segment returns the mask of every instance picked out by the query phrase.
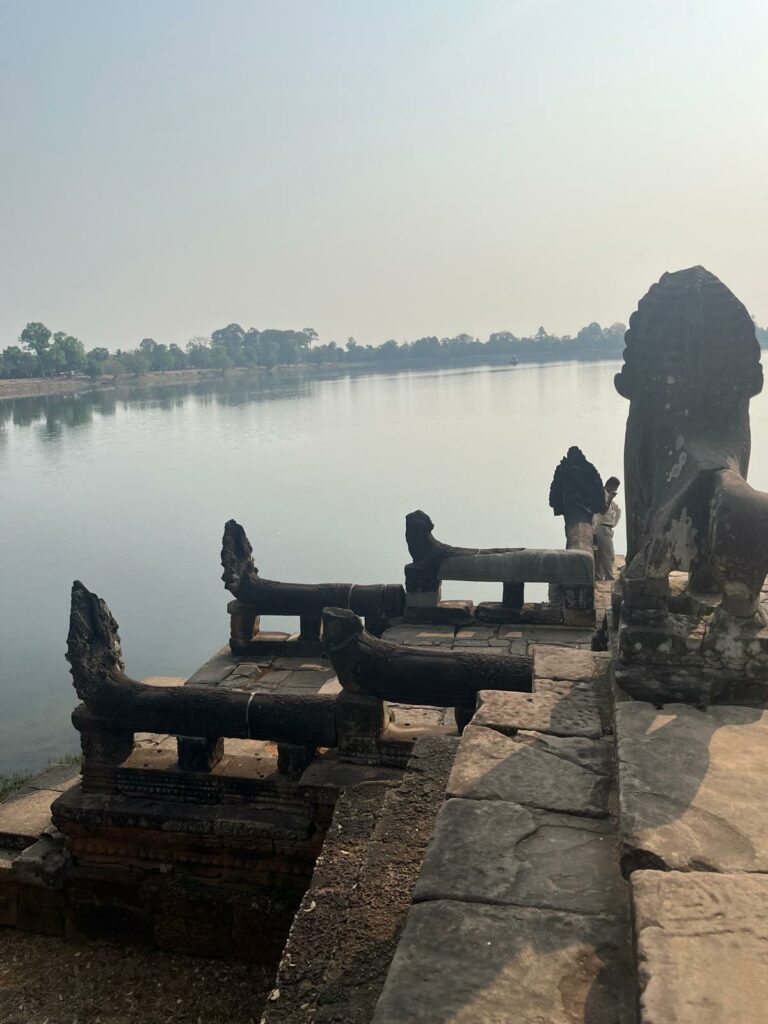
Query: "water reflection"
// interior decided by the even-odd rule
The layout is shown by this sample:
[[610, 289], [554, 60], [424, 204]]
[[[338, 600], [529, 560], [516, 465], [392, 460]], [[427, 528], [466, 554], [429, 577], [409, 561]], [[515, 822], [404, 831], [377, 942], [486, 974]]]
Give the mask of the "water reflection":
[[280, 382], [246, 382], [236, 379], [231, 381], [220, 380], [191, 384], [145, 386], [122, 390], [108, 389], [77, 393], [14, 398], [0, 401], [0, 439], [3, 429], [11, 425], [20, 428], [43, 426], [46, 434], [54, 436], [62, 429], [74, 429], [89, 425], [95, 417], [113, 417], [119, 409], [142, 411], [152, 409], [168, 412], [180, 410], [192, 400], [199, 408], [244, 406], [257, 401], [300, 399], [306, 396], [315, 384], [314, 379], [298, 379]]

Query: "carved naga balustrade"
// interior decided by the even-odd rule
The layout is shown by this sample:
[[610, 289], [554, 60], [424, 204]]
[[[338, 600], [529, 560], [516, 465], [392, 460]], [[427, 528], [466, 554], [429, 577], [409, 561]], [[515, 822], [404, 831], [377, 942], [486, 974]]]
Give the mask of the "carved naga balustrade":
[[[274, 581], [260, 577], [254, 564], [252, 548], [243, 528], [233, 519], [225, 524], [222, 548], [223, 581], [226, 588], [236, 598], [228, 606], [231, 622], [231, 650], [237, 654], [293, 654], [304, 656], [321, 653], [321, 618], [323, 609], [328, 606], [347, 608], [364, 617], [369, 631], [379, 634], [403, 614], [405, 599], [403, 587], [398, 584], [361, 584], [339, 583], [301, 584]], [[293, 639], [286, 634], [265, 633], [260, 630], [260, 615], [299, 616], [301, 633]]]
[[[594, 564], [592, 534], [592, 520], [594, 513], [605, 511], [605, 495], [599, 474], [578, 448], [572, 447], [556, 469], [550, 492], [550, 503], [555, 515], [564, 515], [566, 527], [566, 549], [500, 548], [473, 548], [453, 546], [437, 540], [433, 534], [434, 524], [425, 512], [418, 510], [406, 515], [406, 540], [412, 560], [405, 568], [406, 590], [406, 620], [421, 622], [466, 621], [472, 616], [469, 602], [440, 602], [440, 585], [443, 580], [499, 582], [503, 584], [502, 602], [482, 602], [475, 610], [476, 619], [484, 622], [529, 623], [547, 623], [584, 626], [594, 624]], [[550, 583], [549, 605], [525, 605], [524, 590], [526, 581]]]
[[210, 771], [223, 756], [222, 737], [273, 741], [278, 744], [280, 770], [294, 778], [310, 763], [317, 748], [334, 748], [376, 758], [376, 746], [387, 726], [385, 702], [457, 708], [460, 726], [471, 716], [479, 689], [531, 690], [531, 657], [481, 651], [411, 648], [377, 638], [364, 630], [362, 621], [350, 609], [326, 609], [323, 616], [324, 647], [341, 687], [340, 693], [284, 694], [196, 685], [168, 686], [141, 683], [125, 673], [117, 624], [105, 602], [77, 581], [73, 585], [67, 656], [77, 694], [82, 702], [73, 713], [73, 723], [82, 735], [84, 790], [111, 791], [116, 770], [133, 753], [135, 732], [177, 735], [179, 768], [199, 772]]

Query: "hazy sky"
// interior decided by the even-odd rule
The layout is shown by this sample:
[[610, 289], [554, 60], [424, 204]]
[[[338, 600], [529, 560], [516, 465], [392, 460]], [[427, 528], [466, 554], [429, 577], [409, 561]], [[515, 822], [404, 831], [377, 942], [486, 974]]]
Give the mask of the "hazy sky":
[[587, 321], [623, 321], [660, 273], [701, 262], [725, 281], [763, 324], [768, 321], [766, 245], [768, 238], [768, 3], [761, 0], [222, 0], [0, 0], [0, 347], [13, 342], [28, 319], [79, 335], [88, 346], [133, 347], [145, 336], [180, 344], [234, 320], [248, 327], [316, 327], [324, 340], [372, 342], [465, 331], [483, 337], [493, 330], [574, 332]]

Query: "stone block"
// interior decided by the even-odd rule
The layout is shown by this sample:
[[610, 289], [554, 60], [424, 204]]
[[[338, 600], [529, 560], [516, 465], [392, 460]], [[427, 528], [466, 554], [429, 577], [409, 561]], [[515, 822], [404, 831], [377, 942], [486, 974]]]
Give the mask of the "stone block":
[[389, 717], [384, 702], [375, 697], [343, 691], [336, 700], [338, 739], [340, 748], [346, 739], [352, 736], [360, 736], [377, 739], [382, 735]]
[[522, 730], [562, 736], [583, 736], [598, 739], [604, 732], [595, 696], [576, 691], [565, 693], [522, 693], [485, 690], [478, 693], [478, 706], [473, 719], [473, 725], [492, 728], [511, 736]]
[[416, 624], [399, 624], [390, 628], [383, 633], [382, 639], [395, 643], [407, 645], [412, 645], [413, 641], [426, 629], [432, 632], [439, 631], [443, 631], [452, 638], [454, 630], [453, 626], [439, 626], [427, 627]]
[[184, 686], [187, 681], [184, 677], [174, 676], [176, 677], [151, 675], [143, 677], [142, 682], [146, 685], [165, 688], [171, 687]]
[[478, 603], [475, 609], [475, 616], [478, 621], [483, 623], [506, 624], [514, 624], [521, 622], [521, 607], [508, 607], [500, 602], [495, 602], [487, 601]]
[[201, 772], [210, 772], [221, 760], [224, 753], [224, 738], [178, 736], [177, 741], [177, 755], [179, 768], [184, 771]]
[[228, 644], [219, 650], [211, 659], [205, 663], [189, 678], [188, 682], [196, 684], [216, 685], [225, 679], [238, 665], [238, 660], [232, 653]]
[[640, 992], [640, 1021], [648, 1024], [764, 1024], [768, 1002], [768, 878], [760, 875], [738, 875], [686, 872], [637, 871], [631, 881]]
[[[302, 694], [317, 694], [325, 683], [338, 679], [334, 671], [330, 666], [320, 669], [289, 671], [276, 688], [277, 692], [285, 694], [291, 693]], [[265, 677], [265, 682], [269, 682], [273, 674], [269, 672]]]
[[446, 801], [441, 811], [414, 894], [415, 901], [449, 899], [475, 903], [519, 905], [579, 913], [620, 915], [625, 905], [624, 884], [619, 874], [616, 835], [611, 821], [541, 812], [508, 802], [453, 799]]
[[487, 626], [473, 626], [458, 627], [453, 643], [453, 648], [476, 647], [487, 648], [491, 639], [497, 638], [497, 634], [496, 630]]
[[488, 906], [449, 901], [438, 901], [412, 906], [373, 1018], [373, 1024], [553, 1024], [632, 1024], [634, 1013], [630, 958], [623, 927], [609, 918], [516, 907]]
[[732, 872], [768, 872], [768, 710], [720, 706], [701, 711], [686, 705], [668, 705], [662, 710], [640, 702], [618, 702], [615, 709], [615, 720], [618, 767], [622, 861], [626, 873], [638, 868]]
[[640, 623], [628, 620], [623, 615], [618, 631], [618, 650], [621, 660], [628, 663], [657, 664], [661, 665], [676, 664], [688, 656], [699, 652], [703, 643], [705, 629], [704, 624], [698, 617], [675, 614], [668, 614], [659, 622]]
[[36, 842], [24, 849], [14, 860], [12, 866], [13, 877], [21, 884], [35, 886], [48, 889], [63, 889], [65, 870], [69, 859], [61, 834], [45, 834]]
[[534, 679], [538, 677], [555, 680], [562, 680], [582, 682], [592, 682], [605, 678], [609, 668], [609, 655], [605, 653], [568, 649], [554, 645], [537, 643], [533, 649], [533, 671]]
[[440, 600], [440, 590], [418, 591], [407, 591], [406, 594], [405, 604], [407, 609], [424, 608], [435, 608], [438, 604]]
[[473, 601], [439, 601], [436, 607], [406, 607], [403, 618], [405, 623], [441, 624], [450, 625], [458, 625], [471, 624], [473, 620]]
[[524, 731], [509, 738], [494, 730], [470, 725], [465, 730], [448, 784], [447, 796], [471, 799], [502, 800], [564, 813], [601, 817], [607, 815], [608, 778], [611, 748], [607, 740], [548, 736]]
[[80, 765], [58, 764], [53, 764], [24, 784], [26, 789], [47, 790], [62, 793], [76, 785], [80, 777]]
[[564, 625], [574, 627], [586, 627], [595, 624], [595, 612], [594, 608], [572, 608], [564, 606], [562, 612], [562, 616]]
[[14, 849], [23, 849], [35, 842], [51, 823], [50, 807], [52, 803], [62, 793], [52, 790], [42, 790], [25, 787], [0, 805], [0, 845]]

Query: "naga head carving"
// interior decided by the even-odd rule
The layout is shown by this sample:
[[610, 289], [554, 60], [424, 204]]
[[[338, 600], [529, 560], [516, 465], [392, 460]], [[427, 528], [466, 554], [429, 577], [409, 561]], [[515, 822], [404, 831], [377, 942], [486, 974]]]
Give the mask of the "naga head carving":
[[253, 574], [258, 575], [258, 570], [254, 565], [252, 554], [252, 547], [242, 526], [234, 520], [230, 520], [225, 523], [222, 543], [221, 562], [224, 571], [221, 578], [227, 589], [237, 598], [244, 576]]
[[70, 664], [74, 684], [78, 697], [86, 703], [92, 700], [100, 684], [108, 678], [124, 672], [124, 663], [117, 623], [104, 600], [88, 590], [80, 581], [74, 581], [71, 592], [71, 606], [66, 658]]
[[414, 562], [418, 562], [429, 556], [432, 551], [432, 533], [434, 525], [430, 517], [424, 512], [419, 509], [406, 515], [406, 540], [409, 552]]

